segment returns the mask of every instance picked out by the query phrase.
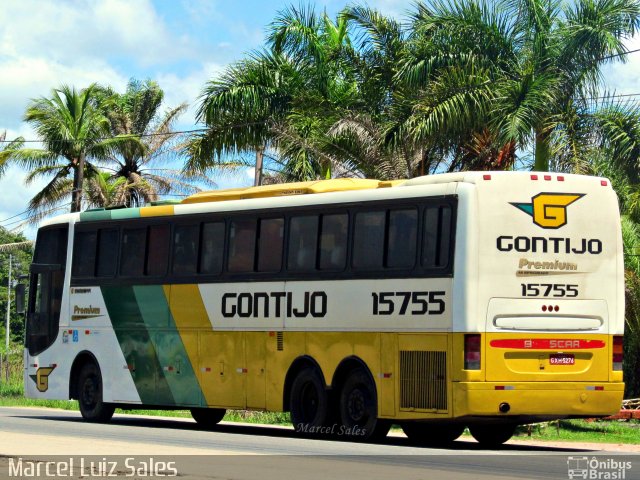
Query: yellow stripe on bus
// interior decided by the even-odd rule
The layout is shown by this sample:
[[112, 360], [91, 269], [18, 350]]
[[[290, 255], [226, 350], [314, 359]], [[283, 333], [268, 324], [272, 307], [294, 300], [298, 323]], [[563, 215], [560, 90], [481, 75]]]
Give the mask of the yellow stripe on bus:
[[140, 216], [143, 217], [166, 216], [174, 215], [174, 205], [161, 205], [163, 206], [158, 206], [140, 207]]
[[169, 305], [170, 310], [193, 369], [196, 373], [196, 377], [205, 398], [205, 404], [210, 405], [215, 404], [209, 393], [210, 389], [205, 388], [199, 353], [199, 331], [210, 331], [212, 328], [197, 285], [193, 284], [164, 285], [163, 289]]

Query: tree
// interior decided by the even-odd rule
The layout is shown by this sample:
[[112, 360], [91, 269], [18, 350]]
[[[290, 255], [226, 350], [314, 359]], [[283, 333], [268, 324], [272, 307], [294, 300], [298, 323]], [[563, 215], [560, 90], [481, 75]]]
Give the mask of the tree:
[[[32, 256], [32, 249], [29, 245], [26, 237], [20, 233], [13, 233], [0, 226], [0, 245], [12, 245], [18, 244], [18, 248], [0, 248], [0, 318], [2, 318], [0, 331], [1, 339], [0, 344], [4, 347], [6, 313], [9, 261], [9, 254], [12, 258], [12, 281], [18, 281], [20, 277], [28, 274]], [[10, 337], [12, 342], [21, 343], [24, 335], [24, 318], [16, 312], [14, 298], [15, 293], [12, 289], [11, 296], [10, 323], [11, 327]]]
[[191, 182], [196, 181], [206, 184], [212, 184], [205, 176], [186, 175], [175, 169], [169, 168], [160, 168], [162, 163], [175, 159], [176, 141], [179, 137], [179, 133], [172, 130], [174, 122], [187, 108], [186, 103], [167, 110], [164, 114], [160, 111], [164, 98], [164, 93], [157, 83], [150, 80], [143, 82], [131, 79], [124, 94], [118, 94], [110, 88], [100, 88], [98, 94], [101, 104], [109, 106], [104, 111], [104, 115], [108, 118], [110, 135], [115, 138], [122, 138], [121, 142], [113, 145], [104, 166], [112, 172], [113, 182], [109, 183], [104, 176], [97, 176], [95, 185], [110, 186], [117, 189], [117, 201], [126, 206], [140, 206], [152, 201], [158, 200], [158, 195], [165, 194], [176, 191], [180, 193], [192, 193], [198, 190]]
[[413, 130], [415, 136], [427, 138], [440, 134], [454, 138], [460, 134], [469, 138], [486, 125], [497, 142], [498, 150], [513, 141], [520, 150], [533, 143], [535, 170], [548, 170], [555, 151], [569, 146], [553, 142], [570, 139], [565, 135], [555, 135], [559, 131], [570, 132], [575, 117], [590, 112], [589, 99], [597, 95], [601, 80], [601, 68], [605, 63], [625, 59], [625, 40], [632, 37], [640, 24], [640, 3], [636, 0], [579, 0], [562, 6], [554, 0], [510, 0], [499, 2], [449, 0], [419, 5], [413, 20], [410, 45], [400, 73], [401, 80], [425, 93], [415, 98], [412, 110], [398, 129]]
[[319, 15], [311, 8], [290, 8], [281, 11], [270, 27], [267, 50], [252, 53], [248, 58], [229, 67], [220, 78], [209, 81], [202, 92], [197, 118], [208, 127], [208, 131], [192, 138], [187, 147], [189, 159], [185, 166], [187, 170], [203, 171], [213, 166], [219, 167], [227, 156], [267, 148], [276, 152], [283, 167], [283, 177], [289, 180], [323, 178], [330, 176], [334, 165], [333, 158], [324, 151], [325, 134], [334, 122], [336, 107], [345, 108], [356, 103], [360, 98], [356, 89], [356, 81], [348, 61], [351, 48], [347, 28], [347, 20], [340, 14], [334, 22], [325, 14]]
[[[84, 175], [92, 175], [96, 169], [92, 162], [105, 157], [110, 148], [121, 140], [109, 138], [108, 121], [96, 102], [96, 85], [92, 84], [82, 91], [65, 85], [53, 90], [50, 98], [43, 97], [31, 101], [24, 114], [24, 120], [32, 125], [42, 144], [43, 149], [20, 147], [9, 150], [7, 154], [9, 159], [30, 170], [25, 182], [30, 183], [41, 177], [53, 177], [45, 187], [32, 198], [29, 204], [30, 218], [35, 221], [70, 195], [71, 199], [71, 212], [81, 211], [82, 188]], [[23, 144], [23, 139], [18, 139], [19, 143]]]

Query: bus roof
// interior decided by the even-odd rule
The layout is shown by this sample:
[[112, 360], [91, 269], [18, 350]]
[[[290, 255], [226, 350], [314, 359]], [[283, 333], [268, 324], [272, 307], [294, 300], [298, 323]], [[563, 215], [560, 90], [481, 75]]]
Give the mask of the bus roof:
[[255, 187], [237, 188], [199, 192], [184, 199], [181, 203], [185, 204], [259, 198], [323, 193], [356, 190], [386, 188], [398, 185], [405, 182], [405, 180], [384, 181], [369, 179], [339, 178], [340, 179], [320, 180], [259, 186]]

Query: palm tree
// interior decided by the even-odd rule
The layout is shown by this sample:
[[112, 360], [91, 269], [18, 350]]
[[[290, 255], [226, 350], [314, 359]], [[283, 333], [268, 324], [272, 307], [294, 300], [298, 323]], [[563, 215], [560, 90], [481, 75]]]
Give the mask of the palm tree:
[[[175, 159], [177, 149], [176, 142], [180, 134], [172, 130], [176, 120], [186, 109], [188, 105], [184, 104], [167, 110], [163, 115], [160, 111], [164, 97], [164, 93], [157, 83], [149, 80], [142, 82], [131, 79], [124, 94], [115, 93], [111, 88], [100, 88], [99, 97], [110, 107], [103, 112], [109, 121], [110, 136], [124, 139], [112, 147], [104, 167], [111, 170], [114, 181], [109, 184], [118, 185], [118, 197], [121, 204], [128, 206], [139, 206], [158, 199], [158, 195], [174, 192], [188, 194], [199, 190], [190, 182], [195, 181], [208, 185], [212, 183], [205, 176], [186, 175], [173, 168], [161, 168], [162, 164]], [[117, 180], [123, 178], [124, 183]]]
[[319, 15], [311, 8], [290, 8], [282, 11], [271, 25], [268, 40], [269, 49], [251, 54], [248, 58], [229, 67], [220, 78], [208, 82], [201, 96], [197, 119], [208, 126], [208, 131], [191, 139], [187, 148], [189, 159], [184, 169], [202, 171], [212, 166], [220, 166], [224, 157], [266, 148], [275, 152], [284, 167], [283, 178], [292, 179], [325, 178], [330, 175], [334, 164], [332, 157], [323, 151], [324, 136], [335, 120], [336, 107], [345, 108], [358, 100], [356, 81], [348, 62], [349, 54], [352, 50], [347, 30], [347, 19], [340, 15], [334, 22], [325, 14]]
[[521, 149], [534, 143], [534, 169], [548, 170], [555, 150], [568, 146], [553, 142], [571, 137], [556, 134], [558, 130], [570, 132], [578, 114], [589, 111], [589, 98], [596, 95], [601, 81], [601, 67], [608, 62], [625, 59], [625, 40], [632, 37], [640, 24], [640, 3], [636, 0], [578, 0], [562, 6], [554, 0], [511, 0], [490, 3], [484, 0], [450, 1], [419, 5], [413, 20], [410, 45], [399, 76], [401, 81], [424, 93], [415, 98], [412, 109], [397, 129], [413, 131], [415, 136], [429, 138], [435, 135], [463, 136], [468, 138], [487, 125], [497, 141], [497, 151], [512, 141]]
[[120, 140], [109, 138], [108, 121], [96, 103], [96, 84], [81, 90], [64, 85], [53, 90], [50, 98], [42, 97], [31, 101], [24, 114], [24, 120], [32, 125], [44, 148], [26, 148], [22, 138], [17, 140], [15, 147], [6, 151], [7, 158], [30, 171], [26, 179], [27, 184], [38, 178], [52, 177], [45, 187], [32, 198], [29, 203], [30, 218], [35, 221], [50, 208], [58, 205], [64, 199], [71, 195], [71, 212], [80, 211], [81, 206], [83, 177], [96, 171], [92, 161], [106, 157], [107, 151]]
[[0, 178], [4, 173], [10, 160], [11, 152], [14, 150], [22, 147], [24, 143], [22, 139], [18, 139], [11, 141], [6, 141], [6, 131], [3, 131], [0, 135]]

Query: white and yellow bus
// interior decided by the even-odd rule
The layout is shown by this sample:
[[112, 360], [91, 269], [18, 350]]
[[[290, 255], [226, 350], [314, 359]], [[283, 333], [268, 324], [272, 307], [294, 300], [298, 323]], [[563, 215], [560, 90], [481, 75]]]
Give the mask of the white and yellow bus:
[[343, 179], [197, 193], [180, 203], [137, 208], [92, 210], [53, 218], [39, 229], [31, 272], [25, 355], [25, 392], [31, 398], [78, 399], [82, 416], [89, 421], [109, 421], [115, 408], [190, 409], [196, 421], [209, 428], [219, 422], [227, 409], [289, 411], [296, 430], [302, 433], [333, 433], [364, 439], [385, 435], [392, 423], [399, 424], [416, 444], [454, 441], [466, 427], [484, 445], [497, 445], [509, 439], [517, 425], [552, 419], [606, 416], [619, 410], [622, 398], [622, 340], [624, 321], [623, 255], [617, 197], [606, 178], [522, 172], [469, 172], [427, 176], [402, 182]]

